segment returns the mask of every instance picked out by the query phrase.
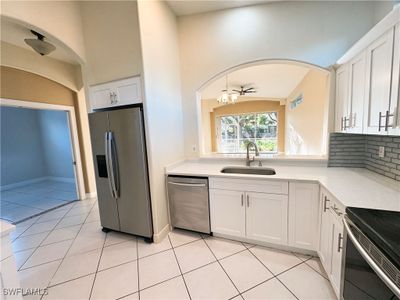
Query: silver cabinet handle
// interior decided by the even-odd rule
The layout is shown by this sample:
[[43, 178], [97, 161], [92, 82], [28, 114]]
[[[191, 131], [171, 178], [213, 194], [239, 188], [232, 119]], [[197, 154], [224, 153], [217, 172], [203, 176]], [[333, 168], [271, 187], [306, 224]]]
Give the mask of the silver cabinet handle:
[[179, 186], [194, 187], [206, 187], [206, 184], [198, 183], [184, 183], [172, 182], [168, 182], [168, 184]]
[[364, 249], [352, 231], [349, 224], [350, 221], [346, 220], [346, 216], [343, 220], [343, 222], [347, 236], [352, 242], [355, 247], [360, 254], [366, 261], [368, 264], [391, 290], [396, 296], [400, 298], [400, 288], [391, 279], [380, 267], [371, 257], [368, 252]]
[[110, 99], [110, 103], [113, 104], [113, 92], [108, 93], [111, 95], [109, 95]]
[[332, 210], [340, 217], [343, 213], [339, 211], [339, 209], [334, 205], [335, 206], [331, 206]]
[[241, 206], [245, 205], [244, 204], [244, 194], [241, 194]]
[[251, 206], [250, 205], [249, 199], [249, 195], [246, 195], [247, 203], [247, 207]]
[[118, 101], [117, 94], [114, 92], [113, 91], [114, 103], [117, 103]]
[[342, 249], [342, 244], [343, 238], [342, 233], [339, 233], [338, 238], [338, 245], [337, 252], [340, 252]]
[[325, 213], [328, 208], [327, 207], [327, 202], [329, 202], [330, 201], [327, 196], [324, 196], [324, 203], [323, 210]]

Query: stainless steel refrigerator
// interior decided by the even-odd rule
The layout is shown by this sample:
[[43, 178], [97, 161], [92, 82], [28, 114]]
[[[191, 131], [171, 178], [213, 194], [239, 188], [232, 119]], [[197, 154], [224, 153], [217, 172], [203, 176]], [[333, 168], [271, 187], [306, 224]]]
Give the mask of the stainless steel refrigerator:
[[153, 241], [153, 233], [147, 160], [142, 106], [100, 111], [89, 114], [89, 119], [95, 171], [100, 218], [103, 231], [113, 230], [145, 237], [148, 242]]

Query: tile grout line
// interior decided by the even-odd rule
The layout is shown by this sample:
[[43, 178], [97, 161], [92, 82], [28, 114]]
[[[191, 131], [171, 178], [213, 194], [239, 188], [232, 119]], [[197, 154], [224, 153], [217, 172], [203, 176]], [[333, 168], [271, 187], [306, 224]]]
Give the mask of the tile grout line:
[[[220, 261], [216, 256], [209, 245], [207, 243], [205, 239], [203, 237], [203, 242], [205, 243], [207, 247], [210, 251], [216, 260], [216, 261], [222, 269], [233, 285], [237, 291], [238, 293], [238, 295], [236, 295], [232, 298], [238, 297], [237, 296], [242, 294], [235, 284], [222, 265]], [[246, 249], [242, 251], [249, 250], [247, 249]]]
[[138, 292], [137, 290], [139, 300], [140, 300], [141, 297], [140, 292], [140, 274], [139, 257], [139, 253], [138, 240], [136, 236], [136, 249], [137, 265], [137, 278]]
[[104, 245], [105, 245], [108, 233], [107, 233], [104, 239], [103, 246], [102, 245], [100, 256], [98, 261], [96, 270], [92, 284], [92, 286], [90, 292], [89, 297], [88, 299], [90, 300], [92, 296], [93, 290], [96, 280], [98, 271], [102, 257], [104, 249]]
[[[46, 236], [44, 238], [35, 249], [29, 256], [21, 266], [18, 270], [18, 271], [23, 270], [22, 268], [33, 255], [37, 250], [37, 249], [41, 247], [41, 245], [46, 238], [47, 240], [47, 238], [54, 229], [52, 229], [52, 230], [48, 232]], [[58, 226], [56, 225], [60, 223], [63, 218], [63, 217], [59, 219], [55, 226]], [[38, 219], [31, 225], [33, 226], [39, 219]], [[71, 208], [69, 209], [72, 209], [72, 205]], [[25, 230], [24, 232], [26, 232]], [[56, 261], [55, 259], [54, 261]], [[26, 269], [28, 269], [27, 267]]]
[[[51, 282], [54, 278], [59, 269], [68, 253], [75, 241], [77, 237], [81, 231], [83, 226], [85, 223], [83, 222], [77, 234], [68, 248], [65, 254], [62, 258], [60, 263], [50, 279], [47, 284], [46, 287], [47, 288], [49, 287]], [[74, 207], [72, 205], [71, 208], [67, 213]], [[61, 222], [61, 221], [65, 216], [58, 221]], [[44, 295], [42, 295], [41, 299], [42, 299]], [[87, 216], [85, 219], [86, 220]], [[51, 231], [52, 232], [54, 229]], [[82, 199], [81, 201], [83, 201]], [[92, 207], [93, 209], [93, 206]]]
[[177, 257], [175, 251], [175, 249], [172, 243], [170, 238], [169, 233], [168, 233], [167, 237], [171, 245], [174, 256], [178, 266], [180, 272], [180, 276], [182, 277], [186, 290], [190, 300], [192, 300], [192, 297], [189, 291], [185, 278], [184, 278], [182, 270]]

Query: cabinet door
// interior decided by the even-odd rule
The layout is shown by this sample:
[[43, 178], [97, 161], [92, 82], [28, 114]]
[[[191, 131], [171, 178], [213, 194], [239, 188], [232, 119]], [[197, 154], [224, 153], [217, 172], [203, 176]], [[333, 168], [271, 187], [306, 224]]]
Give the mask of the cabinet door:
[[343, 242], [343, 226], [340, 218], [338, 218], [331, 213], [333, 233], [332, 246], [332, 252], [331, 277], [331, 282], [336, 294], [340, 295], [341, 276], [342, 268], [342, 258], [343, 248], [342, 250]]
[[366, 53], [367, 60], [366, 65], [366, 74], [367, 72], [364, 110], [364, 132], [374, 134], [387, 134], [384, 128], [379, 129], [379, 123], [381, 120], [381, 125], [385, 124], [385, 118], [380, 118], [380, 112], [383, 117], [390, 108], [390, 89], [391, 81], [392, 63], [393, 45], [394, 29], [391, 29], [385, 34], [369, 46]]
[[307, 183], [289, 182], [289, 245], [295, 247], [311, 250], [317, 250], [318, 244], [318, 228], [319, 184]]
[[335, 113], [335, 132], [345, 132], [344, 123], [344, 118], [349, 118], [349, 103], [348, 99], [349, 95], [348, 90], [349, 79], [348, 68], [348, 64], [342, 66], [337, 70], [336, 75], [336, 90]]
[[321, 194], [320, 205], [321, 216], [320, 225], [320, 238], [319, 249], [318, 253], [322, 264], [327, 274], [330, 274], [331, 270], [332, 246], [333, 233], [333, 229], [330, 210], [329, 209], [329, 204], [330, 200], [329, 200], [327, 195], [322, 192]]
[[140, 77], [127, 78], [129, 79], [120, 80], [115, 82], [114, 90], [116, 94], [114, 105], [115, 106], [127, 105], [131, 104], [140, 103], [142, 102], [141, 87]]
[[285, 195], [258, 193], [250, 192], [252, 193], [246, 193], [246, 230], [247, 238], [277, 244], [287, 244], [287, 225], [288, 197]]
[[400, 135], [400, 23], [398, 23], [395, 28], [394, 50], [393, 57], [392, 80], [391, 96], [390, 105], [390, 113], [394, 115], [390, 119], [389, 125], [390, 123], [394, 126], [389, 128], [389, 135]]
[[210, 189], [210, 211], [211, 231], [215, 233], [225, 234], [227, 235], [239, 237], [245, 237], [245, 215], [244, 196], [244, 192], [224, 190]]
[[109, 107], [112, 105], [112, 92], [113, 92], [111, 87], [108, 83], [104, 85], [100, 85], [93, 87], [90, 88], [90, 100], [91, 108], [93, 109], [97, 109]]
[[348, 131], [354, 133], [363, 133], [363, 116], [364, 104], [365, 82], [365, 72], [366, 54], [364, 50], [362, 53], [352, 60], [349, 64], [349, 90], [350, 110], [350, 114], [349, 127]]

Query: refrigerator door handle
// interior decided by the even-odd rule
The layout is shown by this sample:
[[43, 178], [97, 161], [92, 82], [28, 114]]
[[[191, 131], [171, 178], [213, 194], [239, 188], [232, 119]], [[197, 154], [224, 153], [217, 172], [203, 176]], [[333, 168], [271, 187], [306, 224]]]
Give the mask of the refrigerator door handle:
[[110, 158], [112, 173], [112, 184], [114, 192], [115, 198], [119, 198], [119, 183], [120, 185], [119, 177], [118, 158], [117, 160], [116, 144], [113, 132], [109, 132], [109, 140], [110, 151], [111, 155]]
[[105, 132], [105, 149], [106, 167], [108, 176], [109, 189], [112, 197], [115, 198], [114, 191], [112, 184], [111, 177], [112, 176], [111, 173], [110, 159], [109, 146], [109, 131]]

